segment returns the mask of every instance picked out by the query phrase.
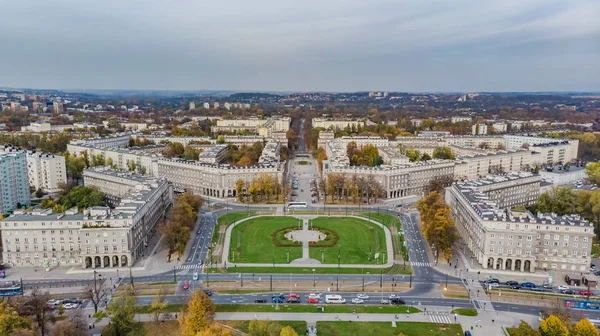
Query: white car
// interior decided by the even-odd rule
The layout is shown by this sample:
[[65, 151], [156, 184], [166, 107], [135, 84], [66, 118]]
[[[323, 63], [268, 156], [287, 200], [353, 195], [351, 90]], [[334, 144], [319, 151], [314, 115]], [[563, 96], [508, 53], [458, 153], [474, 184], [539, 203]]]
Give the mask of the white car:
[[398, 297], [394, 294], [391, 294], [389, 297], [389, 299], [393, 299]]
[[365, 301], [359, 298], [353, 298], [352, 301], [353, 304], [363, 304], [364, 302]]
[[494, 288], [499, 287], [499, 284], [497, 283], [487, 283], [488, 288], [489, 287], [493, 287]]
[[358, 293], [357, 298], [365, 300], [369, 299], [369, 296], [365, 294], [359, 294]]
[[390, 304], [390, 301], [386, 299], [382, 299], [384, 300], [381, 300], [381, 304]]
[[309, 294], [309, 298], [316, 298], [320, 300], [321, 298], [321, 294], [311, 293]]
[[74, 309], [78, 308], [78, 304], [74, 303], [67, 303], [63, 305], [63, 308], [66, 309]]
[[568, 286], [564, 285], [561, 285], [557, 286], [557, 289], [560, 290], [568, 290], [571, 288]]

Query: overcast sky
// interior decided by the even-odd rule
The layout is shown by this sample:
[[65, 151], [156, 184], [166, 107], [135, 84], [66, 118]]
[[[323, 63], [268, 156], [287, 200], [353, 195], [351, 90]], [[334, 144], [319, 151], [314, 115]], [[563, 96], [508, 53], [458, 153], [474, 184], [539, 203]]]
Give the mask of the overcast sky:
[[284, 0], [7, 0], [0, 2], [0, 86], [69, 89], [162, 89], [167, 90], [196, 89], [298, 91], [348, 91], [371, 90], [407, 91], [600, 91], [600, 1], [595, 0]]

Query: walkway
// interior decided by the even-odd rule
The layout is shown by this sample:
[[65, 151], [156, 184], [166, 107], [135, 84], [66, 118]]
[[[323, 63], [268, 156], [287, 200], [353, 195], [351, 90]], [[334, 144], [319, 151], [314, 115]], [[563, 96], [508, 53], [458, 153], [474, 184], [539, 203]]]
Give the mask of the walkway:
[[[386, 241], [386, 254], [388, 261], [384, 264], [323, 264], [311, 262], [315, 259], [306, 258], [306, 263], [302, 261], [308, 254], [308, 242], [305, 247], [303, 243], [303, 258], [299, 260], [297, 258], [292, 264], [266, 263], [235, 263], [236, 267], [285, 267], [308, 266], [316, 268], [333, 268], [337, 267], [342, 268], [371, 268], [378, 269], [390, 267], [394, 266], [394, 257], [392, 239], [390, 230], [381, 223], [363, 217], [348, 215], [350, 216], [332, 215], [328, 217], [350, 217], [368, 221], [382, 228], [384, 232]], [[247, 220], [250, 220], [261, 216], [253, 216], [239, 220], [228, 227], [225, 235], [223, 251], [221, 260], [231, 264], [228, 257], [230, 248], [232, 230], [237, 225]], [[307, 220], [316, 217], [309, 215], [305, 216], [301, 215], [291, 215], [289, 216], [303, 220]], [[219, 267], [224, 267], [224, 263], [216, 265]], [[302, 231], [307, 230], [305, 221], [305, 226]]]

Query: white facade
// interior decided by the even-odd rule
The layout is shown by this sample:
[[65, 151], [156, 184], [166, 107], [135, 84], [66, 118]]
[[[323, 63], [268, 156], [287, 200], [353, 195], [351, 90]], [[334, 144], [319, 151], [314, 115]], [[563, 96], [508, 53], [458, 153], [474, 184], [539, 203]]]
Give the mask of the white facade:
[[497, 123], [493, 123], [492, 126], [494, 130], [495, 133], [506, 133], [508, 129], [508, 125], [506, 123], [502, 122], [495, 122]]
[[526, 272], [534, 272], [538, 268], [566, 271], [587, 272], [591, 259], [591, 251], [594, 228], [592, 224], [576, 215], [557, 216], [553, 214], [539, 213], [535, 215], [527, 211], [506, 210], [499, 207], [489, 196], [520, 199], [527, 198], [529, 193], [532, 200], [539, 195], [539, 180], [535, 181], [527, 177], [516, 177], [483, 184], [487, 190], [480, 190], [481, 186], [471, 182], [457, 183], [446, 189], [445, 198], [449, 206], [459, 234], [473, 254], [475, 260], [485, 268]]
[[29, 185], [36, 190], [40, 189], [46, 192], [54, 193], [60, 190], [59, 185], [67, 182], [65, 159], [64, 157], [53, 154], [34, 153], [30, 152], [27, 155], [27, 165], [29, 181]]
[[470, 117], [464, 117], [456, 116], [451, 118], [451, 123], [466, 122], [471, 122], [472, 120], [472, 118]]
[[340, 120], [320, 118], [312, 118], [312, 127], [315, 128], [319, 127], [325, 129], [343, 129], [346, 127], [353, 127], [351, 126], [357, 127], [360, 125], [361, 127], [365, 125], [363, 121], [355, 120]]
[[486, 124], [474, 124], [476, 125], [472, 125], [472, 134], [475, 135], [484, 135], [488, 134], [488, 128]]
[[576, 167], [572, 167], [568, 170], [558, 170], [558, 168], [555, 168], [550, 171], [544, 170], [546, 169], [541, 169], [539, 173], [543, 180], [550, 183], [554, 185], [563, 185], [572, 184], [578, 181], [583, 181], [587, 179], [587, 175], [584, 168]]

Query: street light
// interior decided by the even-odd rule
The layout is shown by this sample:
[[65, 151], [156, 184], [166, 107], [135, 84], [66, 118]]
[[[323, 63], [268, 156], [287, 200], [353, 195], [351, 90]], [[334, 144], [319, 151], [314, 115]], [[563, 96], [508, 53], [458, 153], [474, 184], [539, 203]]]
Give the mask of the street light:
[[290, 249], [288, 249], [290, 248], [286, 249], [287, 259], [288, 264], [290, 261]]
[[313, 273], [313, 287], [316, 287], [316, 281], [315, 274], [315, 270], [314, 268], [312, 269]]
[[338, 269], [340, 269], [341, 259], [341, 246], [342, 245], [338, 246]]

